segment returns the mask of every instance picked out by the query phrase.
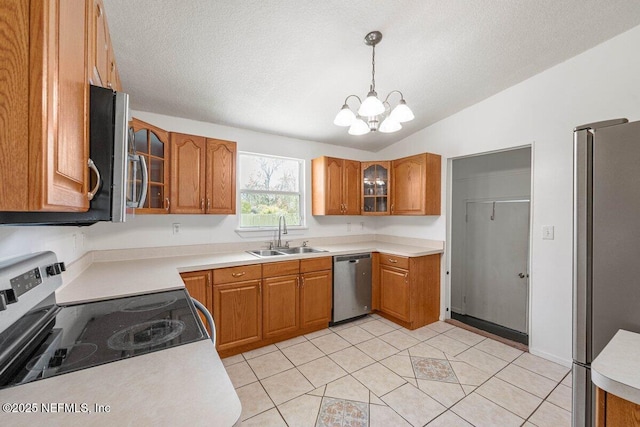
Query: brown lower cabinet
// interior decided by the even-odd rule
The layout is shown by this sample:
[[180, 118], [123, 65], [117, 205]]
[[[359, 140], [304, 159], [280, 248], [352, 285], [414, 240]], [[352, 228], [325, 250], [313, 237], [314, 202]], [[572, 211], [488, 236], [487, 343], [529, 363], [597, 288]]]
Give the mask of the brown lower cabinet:
[[596, 399], [597, 403], [596, 410], [596, 427], [627, 427], [640, 426], [640, 405], [629, 401], [607, 392], [597, 387], [596, 390]]
[[[189, 293], [209, 308], [210, 306], [216, 326], [217, 342], [216, 346], [221, 357], [226, 357], [286, 339], [328, 327], [331, 318], [332, 296], [332, 257], [316, 258], [240, 266], [181, 274]], [[207, 283], [207, 277], [212, 277], [211, 281]], [[212, 291], [206, 291], [210, 285]]]
[[373, 308], [383, 316], [409, 329], [414, 329], [438, 321], [440, 312], [440, 254], [417, 257], [405, 257], [380, 253], [374, 257], [373, 266], [374, 270], [373, 291]]

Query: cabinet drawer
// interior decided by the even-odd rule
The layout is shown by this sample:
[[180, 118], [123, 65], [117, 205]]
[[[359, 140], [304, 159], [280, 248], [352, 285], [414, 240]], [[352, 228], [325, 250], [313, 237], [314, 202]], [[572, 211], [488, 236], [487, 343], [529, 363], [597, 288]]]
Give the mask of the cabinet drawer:
[[213, 277], [214, 285], [228, 283], [232, 283], [256, 279], [261, 279], [261, 266], [257, 264], [242, 266], [217, 269], [213, 270]]
[[380, 264], [399, 268], [408, 269], [409, 267], [409, 258], [407, 257], [393, 255], [382, 253], [380, 253]]
[[302, 273], [315, 271], [328, 270], [332, 269], [332, 257], [323, 257], [321, 258], [304, 259], [300, 260], [300, 272]]
[[266, 263], [262, 265], [262, 271], [263, 277], [270, 277], [297, 274], [299, 273], [300, 264], [299, 260], [295, 260], [291, 261], [286, 261], [280, 262]]

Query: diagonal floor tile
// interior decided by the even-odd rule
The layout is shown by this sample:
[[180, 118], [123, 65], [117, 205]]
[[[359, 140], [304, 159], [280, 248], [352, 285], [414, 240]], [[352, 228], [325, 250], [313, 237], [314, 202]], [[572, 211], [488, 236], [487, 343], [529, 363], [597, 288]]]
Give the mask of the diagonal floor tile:
[[230, 379], [235, 388], [238, 388], [256, 381], [258, 380], [250, 367], [247, 362], [243, 362], [232, 365], [225, 368]]
[[233, 356], [222, 359], [223, 364], [225, 367], [245, 361], [244, 356], [243, 358], [242, 354], [238, 354]]
[[451, 329], [455, 328], [455, 326], [442, 321], [438, 321], [427, 325], [427, 326], [435, 331], [439, 333], [443, 333]]
[[301, 373], [317, 388], [343, 376], [347, 375], [347, 372], [329, 358], [325, 356], [298, 367]]
[[354, 326], [347, 329], [344, 329], [336, 332], [339, 335], [347, 341], [352, 344], [358, 344], [358, 343], [372, 339], [374, 336], [365, 330], [357, 326]]
[[380, 361], [383, 365], [390, 369], [397, 374], [403, 377], [408, 377], [415, 378], [415, 375], [410, 357], [406, 356], [394, 355]]
[[375, 360], [380, 360], [388, 357], [397, 353], [398, 349], [387, 343], [378, 338], [373, 339], [356, 345], [356, 347]]
[[422, 357], [426, 358], [447, 359], [443, 351], [425, 343], [421, 343], [408, 349], [409, 354], [413, 357]]
[[249, 351], [242, 354], [243, 355], [245, 359], [249, 360], [278, 350], [278, 348], [274, 345], [269, 345], [267, 346], [261, 347], [254, 350]]
[[249, 359], [248, 363], [251, 367], [258, 378], [258, 379], [262, 379], [289, 369], [294, 367], [291, 363], [280, 351], [276, 351], [255, 358]]
[[327, 397], [323, 397], [322, 404], [318, 416], [317, 427], [352, 426], [368, 426], [369, 422], [369, 405], [363, 402], [359, 402], [342, 399], [338, 399]]
[[410, 427], [412, 426], [392, 409], [384, 404], [382, 405], [370, 405], [370, 427]]
[[327, 384], [326, 390], [323, 396], [369, 403], [369, 397], [370, 391], [358, 381], [356, 379], [349, 375]]
[[419, 340], [420, 341], [424, 341], [434, 337], [439, 334], [437, 332], [427, 326], [424, 326], [414, 330], [402, 329], [403, 332]]
[[242, 422], [242, 427], [287, 427], [287, 425], [282, 418], [280, 414], [276, 408], [271, 409], [253, 417]]
[[470, 423], [475, 426], [483, 426], [518, 427], [525, 423], [523, 419], [476, 393], [472, 393], [463, 399], [451, 408], [452, 411]]
[[435, 337], [425, 341], [425, 343], [442, 351], [447, 354], [453, 355], [454, 356], [468, 349], [469, 346], [459, 341], [442, 334]]
[[328, 355], [331, 359], [348, 372], [353, 372], [358, 370], [375, 362], [376, 361], [356, 347], [352, 346]]
[[475, 346], [475, 348], [491, 355], [499, 358], [508, 362], [511, 362], [524, 353], [522, 351], [510, 346], [504, 344], [492, 339], [486, 339]]
[[399, 350], [404, 350], [416, 345], [420, 342], [416, 339], [405, 333], [401, 330], [395, 330], [395, 331], [379, 336], [380, 339], [390, 344]]
[[529, 421], [537, 426], [544, 427], [544, 426], [565, 427], [571, 427], [571, 413], [555, 405], [545, 401], [534, 413], [530, 418]]
[[508, 410], [525, 419], [529, 417], [542, 402], [542, 399], [516, 387], [498, 378], [493, 377], [478, 388], [475, 392]]
[[330, 354], [348, 347], [352, 345], [335, 333], [331, 333], [311, 340], [311, 344], [312, 343], [323, 352], [326, 354]]
[[262, 384], [274, 403], [277, 405], [299, 396], [305, 393], [312, 391], [314, 388], [310, 382], [296, 369], [292, 369], [275, 375], [261, 381]]
[[462, 342], [470, 346], [473, 346], [477, 344], [486, 339], [486, 337], [480, 335], [464, 329], [460, 328], [454, 328], [444, 333], [444, 335]]
[[305, 340], [305, 342], [293, 345], [294, 346], [287, 347], [281, 350], [284, 355], [296, 366], [306, 363], [313, 360], [324, 356], [324, 353], [322, 352], [310, 342]]
[[241, 419], [244, 420], [252, 417], [275, 406], [259, 382], [256, 382], [236, 389], [236, 392], [240, 400], [242, 407]]
[[456, 383], [449, 383], [438, 381], [434, 381], [418, 379], [418, 388], [437, 401], [445, 407], [449, 408], [460, 400], [466, 396], [465, 392], [463, 390], [461, 385]]
[[472, 366], [465, 362], [455, 361], [448, 361], [454, 371], [459, 383], [463, 385], [470, 385], [477, 386], [483, 383], [491, 377], [491, 375]]
[[294, 345], [303, 343], [309, 341], [303, 336], [299, 336], [290, 339], [276, 343], [274, 344], [281, 350], [285, 348], [290, 347]]
[[417, 388], [409, 384], [406, 384], [402, 386], [382, 397], [383, 401], [405, 419], [415, 426], [422, 426], [432, 420], [447, 409], [446, 408]]
[[366, 367], [352, 374], [355, 378], [376, 395], [380, 397], [405, 383], [405, 380], [384, 366], [379, 363], [374, 364]]
[[278, 407], [283, 417], [289, 426], [310, 427], [315, 426], [322, 400], [322, 398], [320, 397], [308, 395], [303, 395], [278, 406]]
[[458, 383], [458, 380], [449, 361], [438, 359], [422, 358], [412, 357], [411, 361], [416, 378], [421, 379], [454, 383]]
[[534, 355], [528, 353], [524, 353], [513, 362], [514, 364], [546, 377], [559, 383], [569, 371], [569, 368]]
[[515, 365], [511, 364], [495, 375], [496, 377], [508, 382], [522, 389], [539, 397], [544, 398], [553, 390], [556, 385], [554, 381], [525, 369]]
[[547, 402], [548, 401], [566, 410], [571, 411], [572, 409], [572, 389], [560, 383], [547, 398]]
[[428, 424], [427, 423], [427, 427], [474, 427], [451, 411], [447, 411], [439, 416]]
[[382, 335], [393, 331], [394, 328], [384, 323], [380, 320], [373, 320], [375, 321], [368, 322], [359, 326], [366, 331], [375, 336]]
[[466, 362], [473, 366], [490, 374], [494, 375], [506, 366], [508, 365], [508, 362], [476, 349], [472, 347], [456, 356], [456, 360]]

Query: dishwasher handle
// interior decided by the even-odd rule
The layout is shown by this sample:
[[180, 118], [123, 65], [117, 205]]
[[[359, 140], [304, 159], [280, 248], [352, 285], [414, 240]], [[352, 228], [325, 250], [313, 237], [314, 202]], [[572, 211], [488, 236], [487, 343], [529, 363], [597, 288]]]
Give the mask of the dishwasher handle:
[[216, 335], [215, 324], [213, 319], [211, 315], [204, 305], [199, 301], [194, 298], [191, 298], [193, 303], [197, 310], [201, 312], [205, 317], [207, 323], [211, 332], [211, 340], [215, 348], [216, 342]]

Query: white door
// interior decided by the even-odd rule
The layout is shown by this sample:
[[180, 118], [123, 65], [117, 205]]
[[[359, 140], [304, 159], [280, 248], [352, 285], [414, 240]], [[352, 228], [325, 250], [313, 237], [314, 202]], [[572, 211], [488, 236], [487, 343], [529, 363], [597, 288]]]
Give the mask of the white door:
[[467, 315], [497, 324], [527, 334], [528, 261], [529, 231], [529, 201], [467, 202], [466, 242], [465, 251], [465, 291], [464, 300]]

